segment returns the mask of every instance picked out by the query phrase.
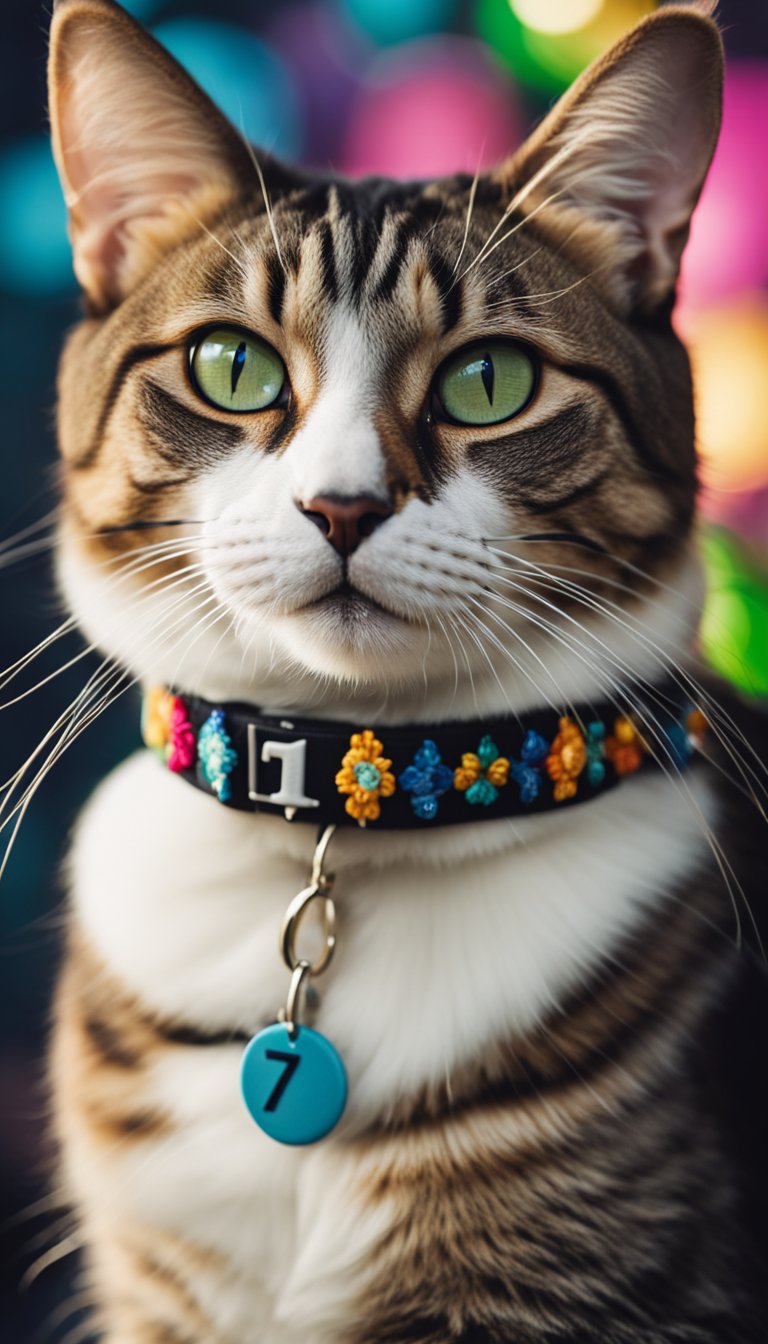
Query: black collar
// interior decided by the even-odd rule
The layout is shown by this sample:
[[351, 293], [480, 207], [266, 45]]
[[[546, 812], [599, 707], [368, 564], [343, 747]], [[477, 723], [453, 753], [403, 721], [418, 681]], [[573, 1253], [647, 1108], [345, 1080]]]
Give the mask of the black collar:
[[657, 688], [637, 717], [618, 713], [610, 702], [575, 706], [562, 716], [551, 710], [534, 710], [521, 716], [388, 727], [265, 714], [240, 702], [221, 704], [157, 687], [145, 695], [143, 719], [144, 742], [161, 756], [168, 768], [230, 808], [251, 812], [263, 812], [317, 825], [365, 825], [377, 829], [418, 829], [535, 814], [587, 802], [614, 788], [624, 776], [656, 767], [679, 770], [688, 764], [704, 725], [701, 714], [676, 690]]

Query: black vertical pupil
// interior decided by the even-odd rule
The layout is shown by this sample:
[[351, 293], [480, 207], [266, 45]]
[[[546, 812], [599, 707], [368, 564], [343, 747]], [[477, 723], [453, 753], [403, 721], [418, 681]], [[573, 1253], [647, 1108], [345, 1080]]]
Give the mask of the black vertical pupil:
[[234, 397], [238, 383], [246, 361], [246, 341], [241, 341], [236, 350], [233, 358], [231, 372], [231, 395]]
[[484, 352], [481, 372], [481, 376], [488, 400], [490, 405], [493, 406], [493, 399], [495, 372], [492, 358], [488, 352]]

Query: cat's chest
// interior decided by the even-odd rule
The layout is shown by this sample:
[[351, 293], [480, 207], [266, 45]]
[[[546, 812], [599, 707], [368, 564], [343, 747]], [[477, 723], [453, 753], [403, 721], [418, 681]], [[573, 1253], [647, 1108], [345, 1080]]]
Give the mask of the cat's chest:
[[[339, 836], [332, 864], [337, 868], [338, 946], [334, 964], [318, 984], [321, 1000], [317, 1024], [341, 1050], [350, 1076], [349, 1117], [367, 1120], [385, 1112], [402, 1093], [443, 1079], [501, 1037], [525, 1032], [576, 986], [707, 855], [705, 820], [713, 811], [707, 781], [693, 773], [682, 784], [653, 775], [632, 780], [598, 803], [543, 817], [477, 828], [462, 857], [460, 831], [411, 836], [409, 846], [387, 835], [371, 837], [372, 863], [364, 862], [366, 835]], [[98, 955], [147, 1005], [164, 1016], [211, 1031], [255, 1031], [275, 1017], [285, 998], [289, 976], [277, 950], [279, 925], [289, 900], [304, 886], [315, 833], [277, 820], [232, 813], [166, 773], [144, 753], [128, 761], [105, 782], [82, 821], [73, 855], [74, 899], [78, 919]]]
[[[158, 1109], [171, 1128], [145, 1151], [128, 1148], [115, 1155], [117, 1186], [127, 1214], [206, 1246], [224, 1262], [231, 1290], [223, 1294], [219, 1277], [200, 1274], [195, 1291], [233, 1338], [265, 1344], [308, 1344], [308, 1320], [299, 1320], [305, 1296], [314, 1314], [319, 1291], [328, 1298], [328, 1320], [341, 1310], [356, 1274], [348, 1256], [384, 1231], [350, 1193], [356, 1174], [345, 1139], [362, 1123], [383, 1118], [400, 1097], [426, 1086], [450, 1085], [454, 1070], [479, 1061], [497, 1040], [527, 1030], [550, 1011], [701, 862], [707, 851], [702, 819], [713, 811], [707, 784], [693, 773], [680, 788], [656, 776], [636, 779], [595, 805], [513, 826], [477, 828], [463, 855], [461, 834], [418, 836], [415, 847], [379, 835], [370, 864], [360, 860], [368, 836], [341, 836], [336, 853], [339, 939], [334, 965], [317, 985], [322, 996], [316, 1025], [339, 1047], [351, 1082], [348, 1109], [334, 1140], [305, 1150], [284, 1149], [263, 1135], [250, 1120], [238, 1092], [242, 1044], [174, 1045], [160, 1051], [145, 1074], [140, 1101]], [[92, 948], [143, 1004], [166, 1018], [212, 1032], [254, 1032], [277, 1015], [290, 978], [278, 952], [278, 929], [288, 901], [304, 885], [315, 832], [231, 812], [174, 778], [145, 753], [128, 761], [105, 782], [81, 821], [72, 859], [75, 916]], [[279, 1317], [281, 1296], [291, 1302], [291, 1323], [252, 1333], [252, 1321]]]

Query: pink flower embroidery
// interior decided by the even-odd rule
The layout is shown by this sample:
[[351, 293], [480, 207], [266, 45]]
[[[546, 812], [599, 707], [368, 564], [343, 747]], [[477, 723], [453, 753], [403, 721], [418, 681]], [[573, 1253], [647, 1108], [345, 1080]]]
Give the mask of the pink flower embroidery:
[[178, 773], [193, 767], [196, 759], [196, 744], [194, 732], [188, 719], [186, 705], [180, 697], [175, 697], [169, 716], [170, 731], [167, 764], [169, 770]]

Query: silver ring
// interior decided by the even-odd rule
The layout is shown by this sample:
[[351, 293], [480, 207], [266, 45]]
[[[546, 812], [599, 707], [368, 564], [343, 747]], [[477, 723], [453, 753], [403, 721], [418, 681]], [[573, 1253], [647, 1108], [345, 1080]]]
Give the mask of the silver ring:
[[[313, 883], [293, 898], [286, 911], [280, 931], [279, 943], [281, 954], [289, 970], [294, 971], [304, 962], [307, 966], [310, 974], [314, 976], [321, 974], [331, 962], [335, 949], [336, 912], [334, 902], [328, 894], [320, 889], [317, 883]], [[317, 899], [323, 900], [323, 933], [326, 946], [315, 964], [298, 957], [295, 944], [301, 920], [311, 903]]]

